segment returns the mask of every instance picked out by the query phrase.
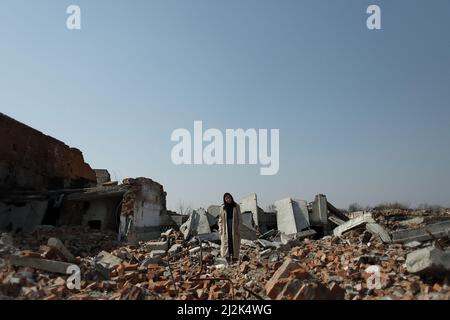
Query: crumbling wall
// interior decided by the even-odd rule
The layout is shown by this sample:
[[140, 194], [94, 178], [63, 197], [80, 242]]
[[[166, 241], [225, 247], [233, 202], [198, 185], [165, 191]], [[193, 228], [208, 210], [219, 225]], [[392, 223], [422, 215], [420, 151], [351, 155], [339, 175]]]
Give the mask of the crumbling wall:
[[97, 185], [101, 185], [105, 183], [111, 182], [111, 177], [109, 172], [105, 169], [94, 169], [96, 175], [97, 181]]
[[256, 226], [259, 226], [258, 214], [257, 195], [253, 193], [241, 199], [240, 204], [240, 208], [242, 213], [248, 212], [252, 212], [253, 221]]
[[14, 189], [31, 190], [60, 189], [74, 187], [83, 187], [87, 185], [96, 183], [96, 175], [89, 165], [84, 162], [82, 153], [78, 149], [72, 148], [60, 141], [44, 134], [1, 113], [0, 115], [0, 190], [10, 190]]
[[162, 185], [150, 179], [144, 178], [139, 178], [135, 179], [125, 179], [123, 182], [124, 185], [129, 186], [129, 190], [124, 196], [120, 221], [120, 231], [121, 235], [125, 236], [130, 243], [135, 243], [141, 240], [155, 239], [159, 237], [161, 230], [161, 222], [167, 219], [161, 216], [167, 216], [166, 205], [166, 195]]
[[47, 209], [47, 201], [31, 201], [27, 202], [14, 204], [7, 204], [0, 201], [0, 231], [6, 231], [15, 233], [20, 231], [27, 232], [32, 232], [35, 226], [41, 224]]
[[104, 198], [102, 199], [97, 199], [90, 201], [86, 212], [83, 216], [82, 225], [84, 226], [88, 226], [93, 229], [104, 230], [108, 230], [117, 231], [117, 220], [116, 218], [119, 213], [118, 208], [120, 201], [115, 198]]

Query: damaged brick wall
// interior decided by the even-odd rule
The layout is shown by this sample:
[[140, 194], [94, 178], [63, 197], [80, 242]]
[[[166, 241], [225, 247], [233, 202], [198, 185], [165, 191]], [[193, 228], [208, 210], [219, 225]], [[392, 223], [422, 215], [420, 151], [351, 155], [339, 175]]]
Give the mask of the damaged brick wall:
[[137, 178], [135, 179], [125, 179], [122, 184], [129, 188], [124, 197], [122, 203], [120, 229], [120, 233], [127, 238], [128, 241], [132, 243], [145, 239], [157, 238], [161, 230], [161, 224], [167, 215], [166, 204], [166, 193], [162, 185], [150, 179], [144, 178]]
[[44, 134], [1, 113], [0, 115], [0, 189], [6, 190], [17, 189], [21, 189], [36, 190], [81, 187], [96, 183], [96, 175], [89, 165], [84, 162], [82, 153], [78, 149], [72, 148], [60, 141]]

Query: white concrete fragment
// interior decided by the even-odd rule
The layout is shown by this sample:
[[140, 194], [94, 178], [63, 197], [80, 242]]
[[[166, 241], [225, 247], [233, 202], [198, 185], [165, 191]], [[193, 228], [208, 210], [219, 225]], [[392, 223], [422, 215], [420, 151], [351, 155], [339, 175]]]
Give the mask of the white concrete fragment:
[[424, 218], [422, 217], [417, 217], [415, 218], [414, 218], [398, 222], [399, 225], [408, 227], [421, 224], [424, 222]]
[[169, 249], [168, 246], [168, 241], [163, 241], [161, 242], [146, 242], [144, 246], [145, 249], [149, 252], [156, 250], [159, 250], [166, 251]]
[[366, 229], [375, 236], [380, 238], [382, 242], [387, 243], [391, 243], [392, 241], [390, 234], [380, 225], [376, 223], [367, 223], [366, 225]]
[[286, 198], [275, 202], [275, 206], [277, 211], [277, 220], [278, 230], [288, 235], [291, 234], [295, 234], [309, 227], [309, 216], [306, 201], [300, 200], [295, 200], [290, 198]]
[[352, 219], [337, 227], [333, 230], [333, 234], [336, 236], [340, 236], [345, 232], [362, 225], [369, 223], [376, 223], [374, 219], [372, 217], [371, 213], [366, 213], [361, 216]]
[[421, 246], [423, 244], [420, 242], [416, 241], [413, 241], [409, 242], [403, 245], [407, 248], [416, 248]]
[[161, 257], [165, 255], [166, 255], [166, 251], [164, 250], [154, 250], [150, 252], [150, 257], [152, 258]]
[[177, 253], [181, 251], [183, 246], [181, 245], [183, 244], [174, 244], [168, 251], [169, 254], [173, 254]]
[[203, 234], [207, 234], [211, 233], [211, 229], [209, 223], [207, 213], [203, 208], [199, 208], [201, 209], [194, 210], [187, 221], [180, 227], [180, 231], [182, 232], [185, 239], [189, 239], [193, 236]]
[[258, 210], [257, 199], [257, 195], [253, 193], [241, 199], [240, 204], [241, 213], [247, 212], [251, 212], [252, 214], [253, 220], [256, 226], [258, 226]]
[[414, 274], [426, 274], [441, 275], [450, 274], [450, 250], [444, 251], [431, 245], [431, 247], [420, 249], [412, 252], [407, 255], [406, 263], [407, 271]]

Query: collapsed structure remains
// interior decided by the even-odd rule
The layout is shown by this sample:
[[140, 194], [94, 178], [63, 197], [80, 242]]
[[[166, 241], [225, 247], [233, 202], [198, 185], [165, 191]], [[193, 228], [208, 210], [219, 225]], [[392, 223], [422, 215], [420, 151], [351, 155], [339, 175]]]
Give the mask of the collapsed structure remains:
[[[242, 247], [240, 261], [234, 266], [219, 256], [218, 216], [221, 206], [213, 205], [195, 210], [188, 216], [166, 210], [166, 193], [162, 185], [148, 178], [128, 178], [119, 183], [111, 180], [108, 170], [91, 168], [84, 160], [80, 151], [0, 113], [0, 298], [33, 299], [283, 299], [295, 300], [316, 299], [449, 299], [450, 253], [449, 249], [450, 211], [431, 212], [426, 210], [393, 210], [347, 213], [336, 208], [320, 193], [310, 202], [295, 198], [286, 198], [275, 202], [271, 213], [259, 208], [257, 194], [250, 194], [240, 200], [242, 219]], [[80, 267], [82, 276], [80, 287], [75, 290], [66, 287], [67, 271], [74, 264]], [[370, 284], [373, 269], [379, 268], [379, 282]]]

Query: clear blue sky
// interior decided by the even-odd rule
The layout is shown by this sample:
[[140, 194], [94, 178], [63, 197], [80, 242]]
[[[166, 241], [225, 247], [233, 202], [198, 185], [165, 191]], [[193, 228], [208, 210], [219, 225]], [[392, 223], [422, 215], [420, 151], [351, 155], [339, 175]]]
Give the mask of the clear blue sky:
[[[414, 205], [425, 202], [450, 206], [450, 0], [421, 1], [303, 0], [262, 1], [170, 0], [121, 1], [1, 0], [0, 8], [0, 111], [82, 150], [86, 160], [93, 168], [108, 168], [114, 177], [147, 176], [163, 184], [168, 194], [168, 208], [176, 208], [181, 201], [194, 207], [220, 203], [223, 192], [230, 191], [237, 198], [253, 192], [257, 193], [263, 208], [274, 201], [288, 196], [309, 200], [317, 193], [325, 193], [330, 201], [341, 208], [355, 201], [366, 206], [384, 201], [400, 201]], [[177, 128], [192, 128], [194, 120], [202, 120], [207, 128], [280, 128], [280, 170], [277, 176], [259, 176], [259, 166], [174, 166], [170, 159], [172, 131]], [[66, 29], [66, 7], [71, 4], [80, 5], [82, 12], [82, 30], [73, 32]], [[382, 9], [382, 31], [369, 31], [366, 27], [366, 7], [377, 3]]]

